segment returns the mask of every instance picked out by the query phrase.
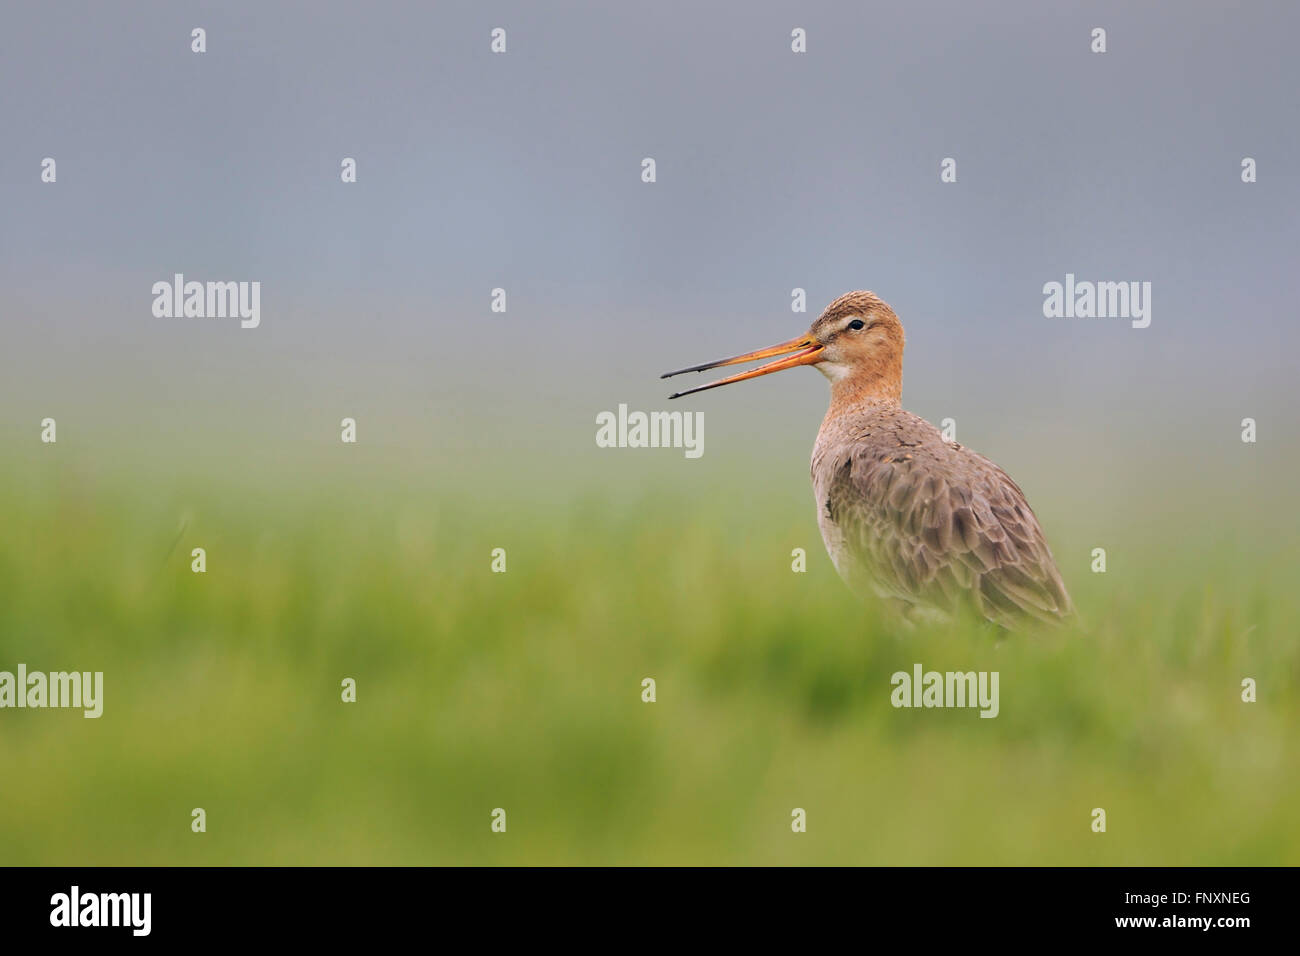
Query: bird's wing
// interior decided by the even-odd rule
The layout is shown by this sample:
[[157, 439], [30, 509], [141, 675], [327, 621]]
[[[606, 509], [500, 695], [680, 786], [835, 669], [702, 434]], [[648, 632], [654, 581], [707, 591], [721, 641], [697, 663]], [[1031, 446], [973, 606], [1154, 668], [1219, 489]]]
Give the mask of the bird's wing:
[[969, 599], [984, 617], [1009, 627], [1029, 618], [1053, 622], [1071, 614], [1071, 603], [1042, 531], [1019, 486], [996, 465], [960, 445], [926, 441], [915, 447], [878, 448], [860, 447], [838, 464], [824, 503], [829, 518], [840, 528], [850, 560], [856, 562], [879, 594], [950, 611]]

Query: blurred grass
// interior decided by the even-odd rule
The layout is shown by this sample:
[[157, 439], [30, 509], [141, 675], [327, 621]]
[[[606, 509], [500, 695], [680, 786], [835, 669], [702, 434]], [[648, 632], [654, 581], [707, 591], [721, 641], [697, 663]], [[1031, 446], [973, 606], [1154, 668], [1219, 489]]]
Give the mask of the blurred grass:
[[[890, 619], [846, 593], [822, 550], [806, 488], [760, 475], [620, 486], [588, 479], [512, 497], [508, 482], [391, 478], [397, 467], [305, 469], [258, 483], [237, 470], [182, 478], [123, 463], [89, 465], [61, 446], [10, 459], [0, 480], [0, 669], [104, 671], [104, 717], [89, 721], [75, 711], [0, 710], [0, 864], [799, 864], [1294, 864], [1300, 861], [1300, 691], [1294, 517], [1255, 518], [1251, 500], [1232, 508], [1185, 490], [1183, 501], [1068, 501], [1032, 492], [1084, 620], [1075, 633], [996, 640], [987, 629], [964, 626], [899, 634]], [[893, 710], [889, 676], [918, 662], [937, 670], [999, 670], [1001, 716], [979, 720], [973, 710]], [[1090, 549], [1107, 546], [1109, 573], [1089, 574]], [[208, 573], [190, 573], [191, 548], [207, 549]], [[791, 808], [807, 809], [808, 833], [790, 833]], [[508, 573], [489, 573], [493, 547], [507, 549]], [[791, 573], [791, 548], [807, 548], [808, 573]], [[1245, 676], [1258, 679], [1259, 703], [1239, 701]], [[190, 832], [191, 808], [207, 809], [208, 833]], [[1091, 808], [1107, 809], [1108, 833], [1090, 832]], [[508, 833], [490, 833], [490, 811], [506, 808]], [[358, 703], [340, 702], [342, 678], [357, 679]], [[658, 702], [641, 702], [642, 678], [656, 678]]]

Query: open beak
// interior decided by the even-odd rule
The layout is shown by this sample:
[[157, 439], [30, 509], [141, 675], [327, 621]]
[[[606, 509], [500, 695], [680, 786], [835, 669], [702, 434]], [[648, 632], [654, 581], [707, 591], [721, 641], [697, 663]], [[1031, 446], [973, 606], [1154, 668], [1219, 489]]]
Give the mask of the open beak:
[[666, 378], [689, 372], [694, 372], [781, 356], [777, 360], [750, 370], [709, 383], [677, 392], [668, 397], [674, 399], [682, 396], [798, 366], [816, 363], [825, 348], [806, 334], [797, 338], [781, 344], [729, 358], [666, 373], [660, 377]]

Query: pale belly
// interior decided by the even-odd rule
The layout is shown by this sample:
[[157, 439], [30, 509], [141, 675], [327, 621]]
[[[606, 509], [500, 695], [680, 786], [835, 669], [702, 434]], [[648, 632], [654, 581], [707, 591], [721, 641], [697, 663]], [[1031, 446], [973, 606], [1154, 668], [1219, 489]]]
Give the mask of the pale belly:
[[819, 486], [819, 482], [814, 478], [813, 486], [818, 525], [826, 551], [839, 576], [852, 591], [860, 595], [871, 594], [880, 598], [890, 599], [901, 597], [881, 585], [865, 568], [854, 552], [854, 547], [862, 542], [849, 542], [841, 528], [830, 515], [826, 506], [827, 489]]

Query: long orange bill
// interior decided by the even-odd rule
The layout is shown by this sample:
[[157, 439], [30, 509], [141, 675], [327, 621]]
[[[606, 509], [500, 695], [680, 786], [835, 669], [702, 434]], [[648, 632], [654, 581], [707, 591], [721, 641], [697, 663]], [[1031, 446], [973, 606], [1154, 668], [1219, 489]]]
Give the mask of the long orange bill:
[[660, 377], [666, 378], [689, 372], [695, 372], [778, 356], [785, 357], [753, 369], [703, 385], [677, 392], [669, 396], [670, 399], [802, 365], [816, 363], [824, 347], [808, 336], [804, 336], [767, 348], [729, 358], [666, 373]]

